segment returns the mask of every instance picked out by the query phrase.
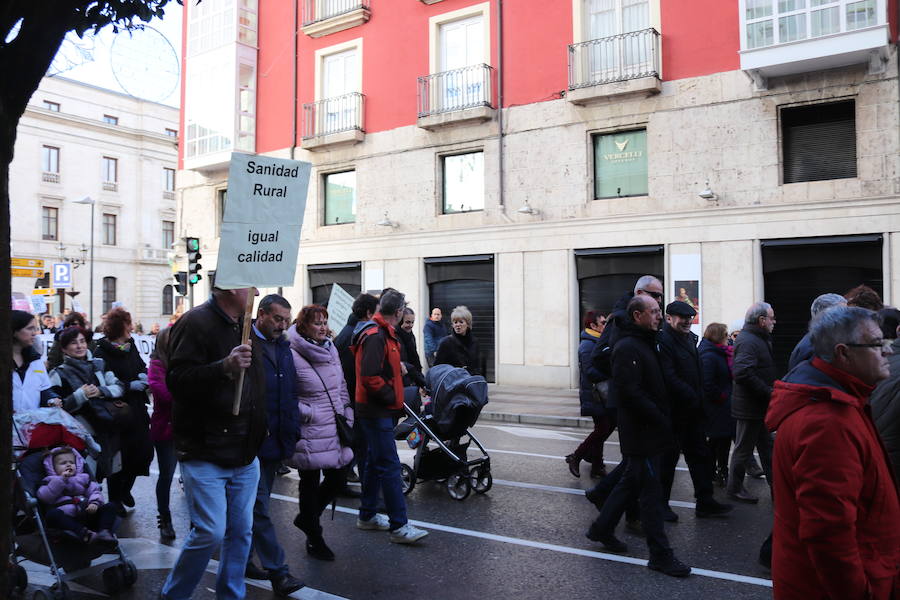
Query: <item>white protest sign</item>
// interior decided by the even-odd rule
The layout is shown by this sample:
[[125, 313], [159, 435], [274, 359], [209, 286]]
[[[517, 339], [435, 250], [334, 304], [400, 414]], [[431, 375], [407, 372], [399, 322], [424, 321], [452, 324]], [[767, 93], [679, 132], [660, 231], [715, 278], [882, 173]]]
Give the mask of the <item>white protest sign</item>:
[[35, 314], [41, 314], [47, 312], [47, 305], [45, 297], [40, 295], [32, 295], [30, 298], [32, 307]]
[[233, 152], [230, 165], [227, 197], [222, 226], [215, 280], [216, 286], [224, 289], [289, 286], [293, 285], [311, 167], [310, 163]]
[[328, 327], [336, 334], [343, 328], [352, 312], [352, 306], [355, 299], [335, 282], [332, 287], [331, 293], [327, 308], [328, 312]]
[[[145, 335], [133, 335], [132, 338], [139, 354], [145, 363], [149, 364], [151, 354], [155, 348], [156, 339], [155, 336]], [[54, 342], [55, 334], [37, 334], [35, 344], [40, 350], [43, 359], [46, 360], [48, 352]], [[100, 339], [105, 336], [96, 332], [93, 337], [94, 340]]]

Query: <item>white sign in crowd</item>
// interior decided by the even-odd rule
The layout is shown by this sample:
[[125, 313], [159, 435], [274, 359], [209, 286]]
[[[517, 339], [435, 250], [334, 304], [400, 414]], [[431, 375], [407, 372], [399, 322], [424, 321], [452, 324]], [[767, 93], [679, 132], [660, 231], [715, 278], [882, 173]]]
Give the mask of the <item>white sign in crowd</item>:
[[[147, 335], [131, 335], [142, 359], [149, 365], [150, 356], [155, 347], [156, 340], [155, 336]], [[54, 334], [38, 334], [36, 337], [35, 346], [41, 353], [42, 359], [46, 360], [48, 352], [54, 341]], [[94, 340], [104, 337], [102, 334], [94, 333]]]

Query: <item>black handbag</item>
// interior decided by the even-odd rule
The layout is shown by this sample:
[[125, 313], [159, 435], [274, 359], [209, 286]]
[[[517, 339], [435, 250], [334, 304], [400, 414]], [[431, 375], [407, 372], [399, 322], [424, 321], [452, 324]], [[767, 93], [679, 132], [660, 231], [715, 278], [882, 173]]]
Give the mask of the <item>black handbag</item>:
[[609, 392], [609, 379], [593, 384], [591, 389], [593, 401], [601, 406], [606, 406]]
[[343, 447], [353, 448], [355, 446], [356, 438], [354, 430], [349, 424], [346, 416], [337, 412], [328, 388], [323, 379], [310, 361], [310, 366], [319, 378], [328, 397], [335, 417], [335, 425], [340, 445]]

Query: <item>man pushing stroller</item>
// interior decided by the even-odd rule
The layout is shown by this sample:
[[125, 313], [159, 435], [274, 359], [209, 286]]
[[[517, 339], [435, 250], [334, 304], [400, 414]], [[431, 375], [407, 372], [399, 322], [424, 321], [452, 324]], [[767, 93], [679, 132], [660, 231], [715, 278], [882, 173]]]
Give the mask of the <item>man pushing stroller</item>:
[[84, 462], [82, 456], [72, 448], [67, 446], [53, 448], [45, 457], [43, 463], [47, 474], [37, 492], [38, 499], [47, 507], [45, 522], [51, 527], [70, 532], [85, 542], [109, 548], [116, 548], [118, 541], [113, 533], [116, 517], [116, 506], [104, 502], [101, 488], [84, 469]]

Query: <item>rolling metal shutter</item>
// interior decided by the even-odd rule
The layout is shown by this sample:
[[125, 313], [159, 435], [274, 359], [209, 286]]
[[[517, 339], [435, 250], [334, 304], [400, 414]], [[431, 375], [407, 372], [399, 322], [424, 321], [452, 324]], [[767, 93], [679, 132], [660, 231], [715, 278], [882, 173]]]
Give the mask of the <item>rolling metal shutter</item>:
[[361, 292], [361, 263], [355, 262], [347, 263], [316, 265], [309, 265], [307, 269], [312, 296], [312, 303], [327, 306], [331, 293], [332, 285], [336, 283], [354, 298]]
[[782, 109], [781, 113], [783, 144], [784, 183], [850, 178], [857, 177], [857, 164], [855, 114], [855, 101], [838, 102]]
[[589, 311], [598, 311], [605, 315], [611, 313], [614, 305], [624, 293], [632, 291], [637, 280], [643, 275], [651, 274], [663, 281], [664, 263], [664, 250], [662, 245], [616, 248], [575, 250], [576, 269], [579, 286], [579, 328], [585, 314]]
[[473, 332], [486, 361], [485, 379], [491, 382], [495, 382], [495, 304], [494, 259], [493, 255], [469, 256], [425, 259], [426, 277], [429, 288], [429, 311], [435, 307], [440, 308], [449, 329], [450, 316], [454, 307], [465, 304], [471, 312], [473, 317]]

